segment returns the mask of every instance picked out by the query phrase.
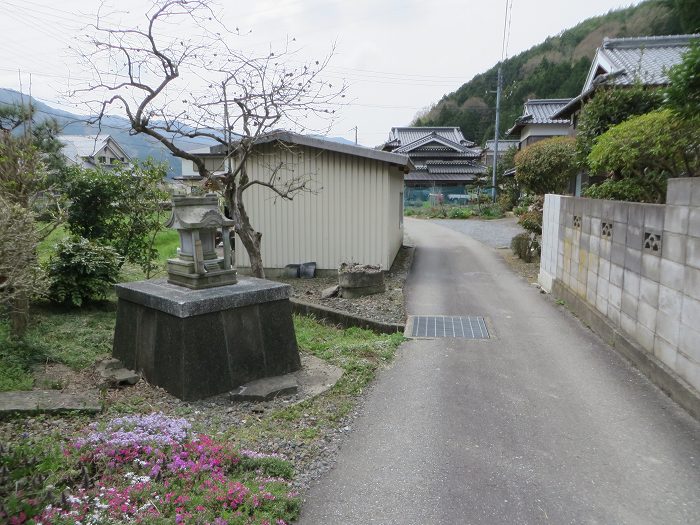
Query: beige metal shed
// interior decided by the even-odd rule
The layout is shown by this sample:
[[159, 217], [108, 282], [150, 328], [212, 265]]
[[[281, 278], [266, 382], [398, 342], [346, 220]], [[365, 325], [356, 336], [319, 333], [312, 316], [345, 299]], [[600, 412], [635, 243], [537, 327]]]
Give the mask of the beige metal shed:
[[[403, 200], [404, 174], [412, 168], [408, 156], [287, 132], [275, 132], [258, 140], [254, 156], [249, 160], [248, 173], [251, 178], [268, 180], [272, 168], [282, 165], [277, 174], [283, 181], [293, 177], [306, 177], [311, 191], [299, 192], [291, 202], [281, 199], [266, 187], [253, 186], [244, 193], [246, 208], [254, 228], [262, 233], [262, 257], [267, 274], [273, 276], [289, 264], [316, 262], [319, 271], [336, 271], [342, 262], [377, 264], [386, 270], [390, 267], [403, 241]], [[219, 146], [200, 151], [195, 153], [204, 156], [211, 171], [223, 171], [225, 159]], [[241, 242], [236, 241], [237, 266], [243, 271], [251, 265]], [[191, 161], [183, 161], [183, 176], [195, 176], [196, 172]]]

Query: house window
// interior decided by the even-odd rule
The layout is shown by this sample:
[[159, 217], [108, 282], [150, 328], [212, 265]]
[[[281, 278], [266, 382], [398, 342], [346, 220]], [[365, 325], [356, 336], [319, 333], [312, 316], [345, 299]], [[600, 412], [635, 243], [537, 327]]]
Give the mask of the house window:
[[98, 159], [98, 163], [105, 164], [106, 162], [106, 157], [102, 156], [99, 156]]

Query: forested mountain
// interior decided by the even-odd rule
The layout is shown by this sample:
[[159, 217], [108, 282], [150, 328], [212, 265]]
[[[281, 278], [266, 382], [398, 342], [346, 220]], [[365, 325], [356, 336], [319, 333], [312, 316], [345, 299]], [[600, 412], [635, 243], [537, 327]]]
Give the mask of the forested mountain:
[[[687, 17], [682, 14], [688, 3], [698, 5], [698, 0], [649, 0], [636, 6], [610, 12], [605, 15], [585, 20], [576, 26], [546, 40], [542, 43], [504, 61], [503, 66], [503, 88], [501, 102], [500, 130], [502, 134], [510, 127], [521, 113], [523, 104], [528, 98], [567, 98], [579, 95], [596, 48], [600, 46], [604, 37], [650, 36], [688, 32]], [[413, 125], [424, 126], [460, 126], [466, 138], [483, 144], [485, 140], [493, 138], [495, 117], [495, 93], [498, 65], [478, 75], [454, 92], [446, 95], [429, 110], [415, 119]]]

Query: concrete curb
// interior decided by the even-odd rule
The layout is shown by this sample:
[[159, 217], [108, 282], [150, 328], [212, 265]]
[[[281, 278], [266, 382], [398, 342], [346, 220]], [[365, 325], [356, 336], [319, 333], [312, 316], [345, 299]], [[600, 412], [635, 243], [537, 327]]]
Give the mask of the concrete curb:
[[390, 334], [398, 332], [403, 333], [405, 329], [405, 325], [396, 323], [386, 323], [374, 320], [351, 315], [349, 313], [318, 305], [305, 302], [295, 298], [290, 298], [293, 313], [304, 315], [310, 315], [347, 328], [352, 327], [357, 327], [370, 330], [379, 333]]
[[552, 287], [552, 295], [556, 298], [564, 301], [569, 310], [614, 349], [638, 369], [658, 387], [696, 419], [700, 420], [700, 393], [696, 390], [682, 378], [653, 355], [645, 351], [626, 334], [611, 324], [609, 320], [579, 297], [562, 285], [559, 280], [554, 280]]

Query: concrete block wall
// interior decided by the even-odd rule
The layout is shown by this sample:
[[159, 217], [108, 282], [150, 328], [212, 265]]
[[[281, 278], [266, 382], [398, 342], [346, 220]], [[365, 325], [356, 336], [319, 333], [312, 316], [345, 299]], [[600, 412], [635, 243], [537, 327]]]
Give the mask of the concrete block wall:
[[666, 205], [631, 203], [549, 195], [545, 197], [540, 284], [549, 291], [555, 281], [597, 311], [646, 352], [657, 359], [695, 389], [700, 392], [700, 178], [670, 179]]

